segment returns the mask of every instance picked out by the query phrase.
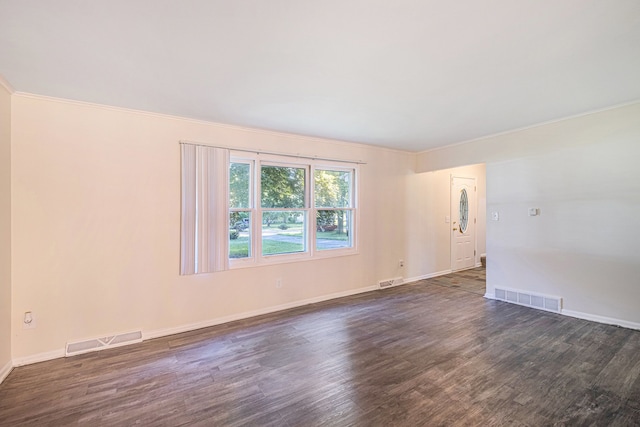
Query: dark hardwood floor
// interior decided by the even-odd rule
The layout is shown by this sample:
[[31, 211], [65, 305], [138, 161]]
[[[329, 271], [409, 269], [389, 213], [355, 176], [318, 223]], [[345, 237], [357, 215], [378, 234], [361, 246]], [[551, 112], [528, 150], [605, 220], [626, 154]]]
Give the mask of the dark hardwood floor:
[[[217, 426], [311, 426], [566, 425], [625, 426], [640, 425], [640, 332], [576, 319], [486, 299], [466, 289], [465, 276], [473, 272], [462, 272], [452, 278], [436, 278], [403, 286], [312, 305], [288, 311], [158, 339], [131, 346], [16, 368], [0, 387], [0, 426], [134, 425], [173, 426], [186, 425]], [[442, 284], [459, 279], [459, 288]]]
[[429, 279], [423, 282], [457, 289], [482, 295], [486, 294], [486, 268], [479, 267], [445, 275]]

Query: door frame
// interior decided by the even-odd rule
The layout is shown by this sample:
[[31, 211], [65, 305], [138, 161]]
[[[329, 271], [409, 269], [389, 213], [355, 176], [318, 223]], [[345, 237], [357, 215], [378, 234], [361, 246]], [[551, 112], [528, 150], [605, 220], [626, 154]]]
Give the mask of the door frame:
[[[453, 174], [450, 174], [449, 199], [449, 205], [450, 217], [451, 219], [448, 224], [449, 226], [450, 256], [450, 269], [452, 272], [457, 271], [464, 271], [464, 270], [477, 267], [479, 258], [477, 244], [477, 228], [478, 206], [478, 190], [477, 192], [478, 180], [476, 176], [465, 176]], [[472, 235], [474, 251], [474, 262], [472, 267], [465, 268], [457, 270], [454, 269], [455, 263], [455, 248], [453, 234], [453, 224], [452, 222], [454, 217], [453, 206], [453, 196], [454, 180], [455, 178], [472, 179], [474, 188], [473, 199], [473, 221], [474, 226]]]

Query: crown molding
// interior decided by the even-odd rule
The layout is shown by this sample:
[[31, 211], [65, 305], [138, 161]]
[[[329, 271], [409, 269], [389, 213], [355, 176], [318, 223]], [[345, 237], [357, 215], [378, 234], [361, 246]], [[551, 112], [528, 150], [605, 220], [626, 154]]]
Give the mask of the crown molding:
[[146, 116], [212, 126], [219, 128], [227, 129], [276, 137], [284, 139], [317, 143], [330, 144], [338, 147], [343, 146], [357, 147], [364, 150], [371, 150], [391, 152], [409, 155], [415, 155], [416, 153], [409, 151], [360, 142], [318, 137], [294, 133], [290, 133], [271, 130], [217, 122], [156, 112], [102, 104], [92, 102], [69, 99], [37, 94], [27, 92], [15, 91], [14, 95], [24, 98], [41, 100], [66, 104], [75, 105], [105, 110], [116, 111]]
[[1, 75], [0, 76], [0, 86], [4, 87], [10, 94], [13, 94], [15, 91], [8, 81]]
[[519, 132], [561, 122], [609, 111], [637, 104], [640, 104], [640, 99], [636, 99], [634, 100], [609, 106], [572, 115], [550, 120], [500, 132], [483, 136], [462, 141], [438, 147], [432, 148], [415, 153], [421, 155], [442, 150], [446, 150], [454, 147], [489, 139]]

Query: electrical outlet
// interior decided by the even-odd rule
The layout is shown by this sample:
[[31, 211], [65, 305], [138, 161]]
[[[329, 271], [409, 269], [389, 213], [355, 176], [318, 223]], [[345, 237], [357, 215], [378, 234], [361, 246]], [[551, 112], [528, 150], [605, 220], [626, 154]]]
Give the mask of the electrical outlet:
[[28, 311], [24, 313], [23, 322], [23, 329], [32, 329], [36, 328], [36, 320], [34, 314], [30, 311]]
[[282, 288], [282, 280], [281, 278], [277, 278], [276, 281], [276, 285], [275, 285], [278, 289]]
[[399, 267], [401, 268], [404, 267], [404, 263], [405, 263], [403, 259], [400, 259], [398, 265], [399, 263]]

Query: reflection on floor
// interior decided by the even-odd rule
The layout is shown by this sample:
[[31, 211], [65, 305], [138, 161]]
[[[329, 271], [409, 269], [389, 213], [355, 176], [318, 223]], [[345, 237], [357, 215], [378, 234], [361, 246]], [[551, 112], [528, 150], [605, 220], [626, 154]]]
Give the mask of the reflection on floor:
[[485, 295], [486, 285], [486, 268], [479, 267], [432, 278], [420, 281], [419, 284], [425, 284], [436, 285], [459, 289], [465, 291], [481, 295]]

